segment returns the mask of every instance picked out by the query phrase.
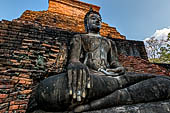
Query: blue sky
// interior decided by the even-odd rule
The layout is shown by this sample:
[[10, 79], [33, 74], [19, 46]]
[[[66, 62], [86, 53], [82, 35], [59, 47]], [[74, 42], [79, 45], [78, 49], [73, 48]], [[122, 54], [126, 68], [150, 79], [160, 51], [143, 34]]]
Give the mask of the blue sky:
[[[170, 8], [170, 0], [80, 0], [82, 1], [100, 6], [101, 6], [101, 8], [100, 12], [102, 16], [104, 22], [108, 23], [111, 26], [116, 27], [119, 32], [127, 37], [127, 39], [134, 40], [143, 40], [153, 35], [156, 31], [157, 30], [159, 30], [170, 27], [170, 12], [169, 14]], [[0, 3], [0, 20], [4, 19], [9, 20], [11, 20], [17, 18], [26, 10], [31, 10], [35, 11], [46, 10], [48, 9], [48, 0], [1, 0]]]

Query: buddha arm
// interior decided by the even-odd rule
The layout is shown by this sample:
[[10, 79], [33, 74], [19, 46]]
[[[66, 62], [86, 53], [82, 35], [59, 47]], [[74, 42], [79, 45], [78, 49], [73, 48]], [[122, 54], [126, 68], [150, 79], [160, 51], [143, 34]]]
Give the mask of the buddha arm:
[[69, 94], [72, 95], [73, 99], [74, 100], [81, 101], [83, 100], [81, 99], [86, 97], [86, 89], [89, 88], [90, 88], [90, 77], [88, 69], [88, 67], [80, 62], [80, 56], [82, 44], [81, 43], [81, 35], [75, 35], [70, 44], [71, 48], [71, 52], [70, 57], [69, 64], [67, 68], [68, 76], [68, 82]]
[[80, 60], [81, 46], [82, 45], [81, 42], [81, 36], [79, 35], [75, 35], [72, 40], [70, 44], [71, 49], [70, 47], [70, 49], [71, 51], [69, 63], [74, 62], [81, 62], [78, 60]]
[[115, 42], [111, 40], [110, 40], [109, 44], [110, 43], [109, 47], [110, 45], [110, 49], [108, 55], [108, 59], [110, 66], [111, 70], [110, 71], [112, 70], [113, 71], [120, 74], [124, 74], [125, 72], [125, 68], [121, 65], [120, 64], [118, 58], [118, 54]]

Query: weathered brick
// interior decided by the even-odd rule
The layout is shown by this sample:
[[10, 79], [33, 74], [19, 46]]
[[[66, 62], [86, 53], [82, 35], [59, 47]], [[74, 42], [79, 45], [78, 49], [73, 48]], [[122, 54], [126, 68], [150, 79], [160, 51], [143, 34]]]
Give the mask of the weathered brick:
[[19, 80], [19, 82], [17, 83], [21, 84], [25, 84], [27, 82], [24, 80]]
[[31, 61], [29, 60], [21, 60], [20, 63], [31, 63]]
[[9, 108], [9, 110], [13, 111], [11, 110], [17, 110], [19, 107], [19, 105], [11, 105]]
[[9, 103], [4, 103], [0, 104], [0, 110], [4, 110], [8, 108]]
[[26, 74], [20, 74], [19, 77], [28, 78], [30, 78], [30, 75]]
[[144, 59], [132, 56], [126, 56], [120, 55], [119, 58], [120, 61], [125, 68], [126, 66], [128, 70], [126, 70], [130, 72], [145, 73], [158, 74], [163, 75], [167, 75], [168, 77], [168, 70], [162, 67], [155, 64], [151, 64], [148, 60], [144, 60]]
[[11, 92], [9, 96], [11, 96], [9, 97], [16, 96], [18, 95], [18, 92], [13, 92], [12, 93]]
[[10, 61], [14, 63], [17, 63], [17, 60], [11, 59]]
[[15, 86], [13, 85], [0, 85], [0, 89], [4, 89], [13, 88]]
[[14, 105], [15, 103], [15, 101], [11, 101], [10, 104], [10, 105]]
[[59, 52], [59, 49], [50, 49], [53, 51], [57, 53]]
[[12, 89], [0, 89], [0, 94], [8, 94], [14, 89], [10, 88]]
[[25, 78], [21, 78], [20, 76], [19, 80], [25, 80], [23, 81], [27, 82], [25, 81], [32, 82], [32, 79]]
[[19, 108], [21, 110], [23, 110], [27, 108], [27, 102], [26, 104], [20, 105]]
[[52, 46], [48, 44], [43, 43], [45, 44], [41, 44], [43, 45], [41, 46], [50, 47]]
[[27, 82], [24, 84], [29, 85], [33, 84], [33, 82], [31, 82], [25, 81]]
[[25, 91], [21, 91], [18, 93], [23, 94], [28, 94], [32, 92], [32, 90], [23, 90]]
[[7, 109], [8, 111], [8, 108], [3, 108], [5, 109], [1, 109], [0, 112], [1, 113], [8, 113]]
[[28, 104], [28, 100], [13, 100], [15, 101], [12, 101], [11, 100], [10, 105], [15, 105], [13, 104], [17, 105]]
[[0, 99], [3, 99], [8, 97], [10, 95], [6, 94], [0, 94]]
[[10, 85], [14, 83], [9, 79], [9, 76], [6, 76], [0, 75], [2, 78], [0, 80], [0, 85]]
[[27, 111], [25, 110], [16, 110], [16, 113], [25, 113]]

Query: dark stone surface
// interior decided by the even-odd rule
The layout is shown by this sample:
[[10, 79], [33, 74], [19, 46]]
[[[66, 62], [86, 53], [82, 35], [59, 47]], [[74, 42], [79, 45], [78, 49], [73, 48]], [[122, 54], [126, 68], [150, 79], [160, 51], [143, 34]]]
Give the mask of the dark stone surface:
[[118, 50], [118, 54], [120, 54], [128, 56], [132, 56], [139, 57], [146, 60], [148, 59], [147, 54], [145, 48], [144, 42], [142, 41], [128, 40], [117, 39], [109, 38], [117, 43], [116, 44]]
[[106, 109], [99, 110], [95, 111], [83, 112], [84, 113], [169, 113], [170, 111], [170, 100], [166, 100], [168, 101], [153, 102], [149, 103], [145, 103], [133, 105], [126, 105], [118, 107], [114, 107]]
[[[127, 105], [115, 107], [105, 109], [93, 111], [85, 112], [82, 113], [169, 113], [170, 111], [170, 100], [166, 100], [166, 101], [153, 102], [149, 103], [144, 103], [132, 105]], [[38, 111], [34, 111], [33, 113], [47, 113], [47, 112], [40, 110], [36, 110]], [[52, 113], [75, 113], [73, 112], [49, 112]]]

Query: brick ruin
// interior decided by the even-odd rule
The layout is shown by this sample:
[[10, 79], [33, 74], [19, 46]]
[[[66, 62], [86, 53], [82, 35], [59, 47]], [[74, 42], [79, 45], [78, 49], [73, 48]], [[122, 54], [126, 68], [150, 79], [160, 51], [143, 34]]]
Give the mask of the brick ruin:
[[[24, 12], [18, 20], [30, 21], [35, 22], [41, 23], [41, 25], [46, 25], [51, 26], [75, 32], [84, 33], [85, 33], [84, 22], [84, 17], [85, 15], [89, 10], [91, 6], [95, 11], [99, 12], [100, 8], [101, 7], [90, 4], [85, 3], [78, 0], [49, 0], [49, 7], [47, 11], [32, 11], [28, 10]], [[109, 36], [113, 38], [124, 39], [126, 39], [126, 37], [122, 35], [117, 31], [115, 27], [110, 27], [106, 22], [105, 24], [103, 21], [102, 26], [100, 33], [103, 36]]]
[[[49, 9], [46, 11], [25, 11], [20, 18], [10, 21], [4, 20], [0, 21], [0, 113], [12, 113], [16, 112], [22, 113], [26, 112], [27, 107], [28, 103], [31, 93], [39, 82], [49, 76], [57, 74], [66, 71], [67, 62], [69, 55], [69, 43], [74, 34], [81, 33], [85, 33], [84, 29], [83, 20], [76, 17], [84, 15], [91, 5], [89, 4], [74, 0], [49, 0]], [[106, 36], [111, 39], [115, 41], [117, 46], [119, 55], [119, 59], [122, 65], [126, 67], [127, 71], [131, 72], [148, 73], [153, 73], [165, 75], [170, 75], [170, 71], [162, 67], [155, 64], [151, 64], [147, 59], [147, 55], [142, 41], [137, 41], [125, 40], [125, 36], [122, 35], [116, 31], [116, 28], [107, 26], [104, 22], [102, 25], [103, 29], [101, 31], [102, 36]], [[61, 12], [61, 8], [65, 8], [76, 13], [73, 14], [65, 12]], [[92, 5], [95, 10], [99, 11], [100, 7]], [[79, 22], [80, 26], [76, 26]], [[75, 10], [78, 8], [80, 10]]]

